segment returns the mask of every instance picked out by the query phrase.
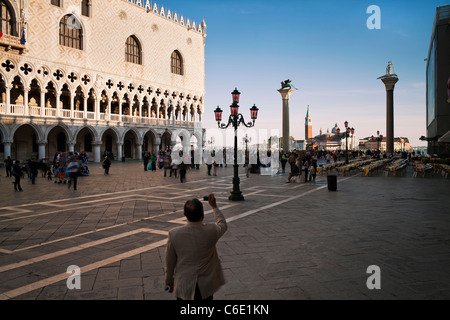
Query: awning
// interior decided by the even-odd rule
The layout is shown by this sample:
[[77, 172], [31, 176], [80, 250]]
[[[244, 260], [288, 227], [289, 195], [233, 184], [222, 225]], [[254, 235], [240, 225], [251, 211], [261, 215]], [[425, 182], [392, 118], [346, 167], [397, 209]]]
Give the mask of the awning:
[[439, 141], [437, 142], [442, 143], [450, 143], [450, 130], [447, 132], [437, 140]]

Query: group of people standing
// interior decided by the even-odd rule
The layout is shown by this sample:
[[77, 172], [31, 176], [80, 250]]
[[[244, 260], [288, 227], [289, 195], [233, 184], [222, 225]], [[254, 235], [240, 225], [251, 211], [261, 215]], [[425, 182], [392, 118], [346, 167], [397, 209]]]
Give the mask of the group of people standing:
[[6, 171], [6, 177], [14, 177], [14, 191], [23, 191], [21, 184], [21, 179], [25, 177], [25, 173], [30, 178], [31, 184], [35, 184], [39, 169], [42, 173], [42, 177], [46, 177], [48, 181], [53, 181], [53, 177], [55, 183], [68, 183], [69, 190], [72, 185], [75, 191], [77, 188], [77, 179], [79, 175], [89, 175], [89, 170], [87, 166], [88, 159], [86, 153], [56, 152], [52, 160], [48, 161], [40, 160], [39, 161], [32, 157], [23, 163], [19, 160], [14, 160], [9, 156], [4, 160]]
[[[164, 177], [166, 177], [169, 171], [169, 177], [177, 177], [177, 173], [179, 170], [179, 176], [181, 184], [186, 181], [186, 176], [187, 166], [183, 161], [179, 162], [172, 159], [172, 151], [169, 147], [165, 151], [159, 150], [157, 154], [150, 154], [149, 152], [145, 152], [143, 156], [144, 171], [156, 171], [157, 169], [164, 170]], [[180, 151], [179, 157], [182, 158], [183, 156], [183, 151]]]
[[317, 166], [318, 158], [317, 153], [313, 152], [309, 152], [302, 154], [293, 151], [289, 153], [280, 152], [282, 171], [284, 173], [286, 169], [286, 164], [289, 163], [290, 167], [290, 173], [288, 177], [286, 182], [290, 183], [292, 178], [296, 178], [299, 183], [301, 178], [300, 178], [303, 173], [305, 182], [311, 181], [315, 182], [317, 170]]

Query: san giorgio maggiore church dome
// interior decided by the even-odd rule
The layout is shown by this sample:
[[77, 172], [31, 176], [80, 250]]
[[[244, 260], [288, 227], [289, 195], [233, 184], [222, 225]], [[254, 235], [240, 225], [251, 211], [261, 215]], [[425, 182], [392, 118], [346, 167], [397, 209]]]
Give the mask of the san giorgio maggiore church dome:
[[201, 125], [204, 108], [205, 82], [205, 53], [206, 25], [205, 21], [196, 22], [149, 0], [0, 0], [0, 159], [9, 157], [23, 161], [32, 157], [39, 159], [51, 159], [56, 152], [87, 152], [89, 158], [95, 162], [101, 161], [101, 154], [107, 151], [119, 158], [141, 159], [143, 151], [153, 153], [181, 142], [185, 148], [194, 140], [201, 146], [203, 129]]

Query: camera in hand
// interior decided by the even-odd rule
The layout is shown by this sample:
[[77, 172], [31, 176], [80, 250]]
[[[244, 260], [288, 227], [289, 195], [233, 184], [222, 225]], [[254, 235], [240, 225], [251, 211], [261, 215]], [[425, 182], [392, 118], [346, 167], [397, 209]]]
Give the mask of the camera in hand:
[[207, 195], [206, 194], [203, 198], [204, 201], [208, 201], [209, 200], [209, 196]]

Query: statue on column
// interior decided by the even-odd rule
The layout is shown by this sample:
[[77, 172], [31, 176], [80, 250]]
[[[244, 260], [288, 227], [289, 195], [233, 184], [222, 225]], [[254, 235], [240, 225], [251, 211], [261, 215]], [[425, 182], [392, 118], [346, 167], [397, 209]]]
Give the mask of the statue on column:
[[386, 69], [386, 75], [392, 75], [393, 73], [393, 63], [390, 61], [389, 61], [387, 66]]
[[378, 79], [382, 79], [389, 78], [397, 77], [397, 76], [394, 72], [393, 65], [392, 61], [388, 61], [388, 64], [386, 68], [386, 74], [378, 78]]
[[291, 83], [291, 81], [289, 78], [288, 80], [282, 81], [281, 84], [281, 89], [293, 89], [298, 90], [298, 89], [294, 87]]

